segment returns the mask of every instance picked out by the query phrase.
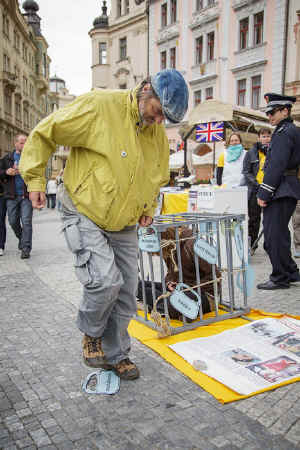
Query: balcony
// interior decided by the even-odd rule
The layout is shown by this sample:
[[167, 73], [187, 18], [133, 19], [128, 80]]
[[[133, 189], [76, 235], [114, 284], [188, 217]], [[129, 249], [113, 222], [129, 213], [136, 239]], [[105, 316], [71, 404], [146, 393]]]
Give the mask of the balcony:
[[6, 71], [2, 71], [0, 74], [1, 80], [4, 85], [4, 87], [12, 92], [16, 89], [17, 81], [16, 83], [17, 78], [16, 75], [10, 72]]
[[178, 23], [174, 23], [170, 25], [159, 30], [158, 37], [156, 41], [156, 44], [159, 45], [168, 41], [175, 38], [179, 37], [180, 33], [179, 25]]
[[218, 2], [215, 2], [213, 6], [210, 6], [201, 10], [201, 11], [193, 13], [192, 21], [190, 22], [189, 27], [192, 30], [203, 25], [211, 22], [217, 20], [220, 16], [220, 9], [218, 5]]
[[232, 3], [232, 7], [234, 11], [236, 11], [246, 6], [248, 6], [258, 1], [259, 0], [233, 0]]
[[39, 74], [36, 79], [36, 87], [40, 92], [41, 93], [45, 93], [48, 89], [49, 84], [48, 81], [43, 75]]

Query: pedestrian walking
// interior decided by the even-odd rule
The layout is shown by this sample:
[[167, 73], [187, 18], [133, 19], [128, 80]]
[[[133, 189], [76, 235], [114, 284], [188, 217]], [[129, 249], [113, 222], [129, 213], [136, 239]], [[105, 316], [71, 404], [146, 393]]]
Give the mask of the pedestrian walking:
[[181, 74], [174, 69], [163, 71], [146, 79], [133, 90], [94, 90], [77, 98], [74, 102], [48, 116], [33, 130], [26, 144], [20, 168], [28, 187], [34, 208], [42, 208], [45, 203], [45, 191], [44, 171], [50, 154], [54, 152], [57, 144], [72, 147], [64, 173], [64, 188], [61, 200], [63, 205], [63, 227], [68, 246], [75, 256], [75, 271], [83, 286], [83, 296], [79, 309], [77, 320], [78, 328], [84, 333], [83, 344], [83, 360], [88, 366], [113, 369], [122, 379], [134, 379], [139, 377], [139, 370], [129, 358], [130, 338], [127, 330], [129, 322], [136, 311], [136, 295], [138, 276], [136, 222], [145, 227], [152, 223], [160, 187], [169, 182], [169, 147], [163, 124], [165, 118], [174, 123], [182, 121], [188, 106], [188, 88]]
[[56, 177], [51, 177], [47, 183], [47, 187], [46, 190], [48, 198], [49, 204], [47, 207], [53, 209], [56, 207], [56, 200], [57, 188]]
[[297, 98], [271, 93], [264, 96], [267, 101], [266, 113], [272, 126], [277, 126], [272, 136], [264, 170], [264, 178], [257, 193], [258, 203], [263, 209], [264, 247], [270, 259], [272, 266], [272, 272], [268, 281], [258, 284], [257, 288], [266, 290], [285, 289], [290, 288], [290, 283], [300, 281], [299, 271], [296, 264], [291, 255], [291, 238], [288, 226], [296, 207], [297, 201], [300, 197], [300, 182], [298, 178], [298, 172], [300, 164], [300, 131], [293, 123], [291, 116], [291, 108]]
[[[56, 178], [57, 189], [57, 193], [58, 193], [59, 189], [62, 190], [63, 186], [63, 177], [64, 169], [61, 169], [58, 176]], [[60, 212], [62, 211], [62, 205], [59, 199], [59, 198], [58, 194], [56, 197], [57, 210]]]
[[256, 242], [258, 237], [261, 219], [261, 208], [257, 202], [257, 192], [261, 183], [262, 183], [264, 174], [263, 169], [271, 138], [271, 129], [263, 128], [259, 130], [258, 137], [258, 142], [254, 144], [252, 148], [246, 153], [243, 163], [243, 173], [248, 190], [248, 233], [250, 238], [252, 251], [254, 252], [258, 246]]
[[3, 256], [5, 247], [6, 239], [6, 214], [7, 210], [6, 199], [4, 195], [4, 187], [0, 180], [0, 256]]
[[294, 253], [294, 257], [299, 258], [300, 258], [300, 201], [298, 201], [296, 207], [296, 208], [292, 217], [293, 232], [293, 236], [294, 248], [295, 249]]
[[242, 172], [243, 162], [246, 152], [243, 147], [242, 143], [242, 139], [239, 133], [233, 132], [229, 137], [226, 143], [226, 147], [218, 159], [216, 177], [217, 175], [217, 184], [220, 185], [224, 184], [228, 187], [237, 186], [241, 184], [242, 176]]
[[33, 210], [31, 200], [30, 202], [26, 185], [19, 171], [19, 163], [24, 146], [27, 138], [25, 135], [19, 134], [15, 140], [15, 149], [6, 155], [0, 161], [0, 179], [3, 183], [4, 191], [4, 195], [6, 199], [7, 207], [8, 220], [18, 240], [18, 247], [21, 252], [21, 259], [26, 259], [30, 257], [32, 246], [32, 220]]

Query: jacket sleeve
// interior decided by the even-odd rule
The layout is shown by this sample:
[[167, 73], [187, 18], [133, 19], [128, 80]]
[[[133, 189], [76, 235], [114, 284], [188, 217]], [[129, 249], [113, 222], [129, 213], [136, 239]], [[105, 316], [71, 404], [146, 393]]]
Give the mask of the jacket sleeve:
[[95, 105], [95, 101], [90, 93], [80, 97], [70, 104], [47, 117], [39, 123], [31, 133], [27, 140], [23, 150], [19, 166], [20, 172], [23, 179], [27, 186], [29, 192], [34, 191], [44, 191], [46, 183], [45, 176], [45, 168], [49, 159], [56, 149], [57, 144], [72, 147], [83, 147], [92, 148], [95, 141], [95, 120], [97, 113]]
[[271, 200], [276, 190], [279, 186], [282, 180], [283, 173], [287, 168], [293, 148], [293, 142], [291, 136], [283, 130], [276, 133], [273, 137], [268, 155], [268, 160], [264, 172], [264, 177], [263, 182], [260, 186], [257, 196], [258, 198], [267, 202]]
[[259, 187], [259, 183], [257, 182], [256, 178], [251, 171], [251, 159], [249, 151], [248, 151], [244, 157], [242, 174], [243, 174], [246, 180], [247, 185], [252, 185], [256, 187], [257, 188]]
[[160, 192], [160, 188], [168, 184], [170, 178], [169, 161], [169, 143], [166, 135], [163, 130], [162, 135], [158, 136], [159, 141], [160, 155], [161, 153], [160, 166], [161, 176], [159, 185], [156, 187], [155, 194], [152, 204], [148, 209], [144, 211], [144, 216], [154, 217], [155, 211], [158, 204], [158, 197]]

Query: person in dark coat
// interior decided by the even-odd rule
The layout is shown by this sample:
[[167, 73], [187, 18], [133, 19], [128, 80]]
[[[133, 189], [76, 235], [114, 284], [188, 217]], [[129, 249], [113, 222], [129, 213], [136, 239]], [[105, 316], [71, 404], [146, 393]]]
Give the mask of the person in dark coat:
[[5, 247], [6, 239], [6, 212], [7, 210], [6, 199], [4, 195], [4, 187], [0, 180], [0, 256], [3, 256]]
[[291, 255], [291, 238], [288, 225], [296, 207], [297, 201], [300, 197], [300, 181], [298, 177], [300, 162], [300, 129], [295, 126], [291, 118], [291, 108], [297, 98], [270, 93], [264, 95], [267, 102], [266, 113], [272, 126], [277, 126], [272, 137], [264, 169], [264, 179], [257, 193], [258, 203], [263, 209], [264, 247], [270, 259], [272, 266], [272, 272], [268, 281], [256, 285], [258, 289], [272, 290], [277, 289], [286, 289], [290, 287], [290, 283], [300, 281], [300, 276], [298, 268]]
[[252, 148], [246, 153], [243, 163], [243, 173], [248, 190], [248, 232], [251, 242], [251, 247], [254, 253], [257, 247], [257, 244], [253, 247], [258, 237], [261, 219], [261, 208], [257, 202], [257, 192], [261, 183], [262, 183], [264, 174], [263, 169], [265, 162], [267, 152], [271, 138], [271, 130], [266, 128], [259, 129], [258, 138], [258, 142], [254, 144]]
[[4, 197], [6, 200], [8, 220], [18, 240], [18, 247], [21, 252], [21, 259], [26, 259], [30, 258], [30, 254], [32, 247], [32, 224], [33, 210], [31, 201], [29, 200], [29, 196], [26, 185], [19, 172], [18, 166], [27, 137], [22, 134], [16, 135], [15, 144], [15, 150], [5, 155], [0, 161], [0, 179], [4, 188]]

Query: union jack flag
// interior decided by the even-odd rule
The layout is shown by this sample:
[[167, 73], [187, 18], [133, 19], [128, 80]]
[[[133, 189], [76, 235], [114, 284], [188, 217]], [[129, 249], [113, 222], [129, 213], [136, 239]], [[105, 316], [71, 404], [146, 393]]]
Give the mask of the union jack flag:
[[210, 122], [208, 123], [203, 123], [196, 126], [196, 141], [204, 143], [205, 142], [210, 142], [219, 141], [223, 140], [224, 128], [224, 122]]

